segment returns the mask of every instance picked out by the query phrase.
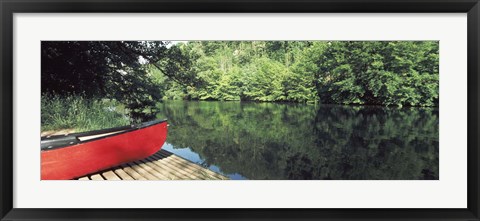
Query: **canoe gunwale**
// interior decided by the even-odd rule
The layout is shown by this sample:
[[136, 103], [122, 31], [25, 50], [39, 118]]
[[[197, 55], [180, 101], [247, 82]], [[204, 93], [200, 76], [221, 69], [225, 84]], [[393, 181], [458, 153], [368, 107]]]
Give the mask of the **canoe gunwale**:
[[[127, 133], [152, 126], [162, 123], [167, 122], [167, 119], [158, 119], [153, 121], [144, 122], [139, 124], [135, 124], [117, 127], [91, 131], [67, 134], [63, 135], [59, 135], [47, 136], [41, 137], [41, 151], [48, 151], [68, 147], [79, 144], [87, 143]], [[122, 132], [115, 133], [100, 137], [82, 141], [79, 140], [78, 137], [82, 137], [110, 133], [120, 131]], [[68, 143], [62, 142], [66, 140], [70, 141]]]

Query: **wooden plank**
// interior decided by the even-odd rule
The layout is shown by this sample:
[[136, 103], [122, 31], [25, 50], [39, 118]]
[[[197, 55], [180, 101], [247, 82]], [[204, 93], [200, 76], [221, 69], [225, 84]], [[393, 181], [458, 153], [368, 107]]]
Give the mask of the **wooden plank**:
[[168, 162], [168, 164], [175, 168], [176, 171], [180, 171], [183, 173], [188, 174], [189, 179], [201, 180], [208, 179], [212, 179], [212, 177], [209, 177], [202, 174], [206, 173], [202, 171], [205, 169], [200, 170], [195, 168], [190, 164], [194, 164], [193, 163], [188, 161], [181, 162], [175, 161], [172, 157], [168, 157], [163, 159], [163, 161]]
[[162, 158], [165, 158], [169, 156], [174, 155], [174, 154], [168, 151], [162, 149], [156, 153], [154, 153], [158, 155]]
[[95, 174], [90, 176], [91, 180], [104, 180], [104, 178], [99, 174]]
[[154, 154], [148, 157], [151, 158], [155, 160], [163, 160], [161, 159], [166, 158], [159, 155]]
[[[193, 163], [191, 165], [196, 168], [203, 170], [209, 175], [214, 177], [220, 179], [228, 180], [229, 178], [221, 174], [204, 167], [201, 166], [197, 164]], [[181, 160], [179, 161], [185, 160], [185, 161], [187, 160], [176, 155], [172, 155], [172, 158], [174, 159]]]
[[170, 154], [163, 152], [156, 152], [163, 157], [167, 157], [168, 154], [168, 158], [170, 158], [175, 161], [178, 162], [182, 163], [184, 165], [186, 164], [188, 169], [193, 173], [198, 173], [202, 175], [204, 179], [216, 179], [227, 180], [228, 178], [220, 174], [210, 170], [197, 164], [192, 162], [173, 154]]
[[[191, 163], [190, 166], [197, 169], [202, 171], [206, 174], [208, 174], [209, 179], [212, 179], [212, 177], [216, 179], [228, 180], [228, 177], [225, 176], [216, 172], [212, 171], [209, 169], [201, 166], [195, 163], [188, 161], [190, 160], [185, 159], [173, 154], [171, 154], [170, 157], [175, 160], [183, 162], [185, 161]], [[163, 155], [166, 153], [160, 153]]]
[[[228, 178], [222, 175], [201, 166], [197, 164], [172, 154], [168, 157], [175, 161], [183, 164], [187, 164], [193, 172], [198, 173], [202, 175], [204, 179], [220, 179], [224, 180], [228, 179]], [[161, 155], [166, 156], [165, 153], [158, 153]]]
[[177, 180], [181, 180], [190, 179], [189, 177], [181, 173], [178, 173], [175, 168], [170, 165], [169, 166], [169, 162], [164, 160], [165, 159], [155, 160], [155, 158], [149, 157], [145, 159], [150, 161], [162, 169], [167, 173], [169, 174], [169, 178], [170, 177]]
[[121, 166], [123, 167], [123, 171], [124, 171], [135, 180], [146, 180], [148, 179], [142, 176], [142, 175], [137, 172], [132, 168], [128, 165], [124, 165], [126, 166]]
[[206, 180], [217, 179], [227, 179], [223, 177], [212, 171], [197, 164], [182, 158], [175, 156], [177, 155], [172, 155], [168, 157], [182, 166], [181, 168], [184, 170], [188, 171], [190, 173], [195, 174], [202, 179], [208, 179]]
[[147, 158], [143, 160], [140, 161], [143, 163], [149, 166], [157, 171], [158, 175], [161, 175], [163, 180], [180, 180], [184, 178], [178, 176], [174, 173], [167, 167], [165, 167], [160, 161], [158, 164], [154, 162], [156, 160]]
[[148, 180], [158, 180], [158, 178], [154, 176], [138, 165], [134, 163], [127, 163], [130, 167], [143, 177], [147, 179]]
[[[215, 177], [210, 175], [207, 173], [207, 169], [203, 168], [197, 168], [193, 167], [191, 162], [182, 162], [176, 161], [177, 165], [183, 170], [195, 175], [195, 176], [199, 178], [197, 179], [210, 180], [214, 179], [212, 180], [219, 179]], [[172, 158], [171, 160], [175, 162], [176, 160]]]
[[228, 179], [227, 177], [203, 167], [188, 160], [175, 155], [165, 150], [161, 150], [156, 153], [144, 159], [137, 161], [125, 164], [121, 166], [112, 168], [110, 171], [79, 178], [79, 180], [158, 180], [196, 180], [205, 179], [209, 180], [216, 179]]
[[[198, 180], [199, 179], [212, 179], [212, 178], [216, 179], [215, 177], [211, 177], [206, 174], [208, 169], [206, 168], [201, 167], [190, 161], [182, 159], [184, 158], [180, 158], [178, 159], [174, 158], [175, 155], [163, 152], [158, 154], [166, 158], [168, 158], [170, 163], [174, 165], [181, 170], [185, 171], [196, 176]], [[197, 166], [199, 167], [194, 167]]]
[[117, 168], [113, 170], [115, 174], [121, 178], [123, 180], [134, 180], [134, 178], [127, 174], [124, 170], [120, 168]]
[[102, 176], [107, 180], [122, 180], [112, 171], [109, 171], [102, 173]]
[[164, 158], [161, 161], [164, 166], [165, 164], [165, 168], [166, 166], [170, 172], [171, 173], [176, 174], [174, 175], [183, 178], [181, 179], [185, 179], [189, 180], [192, 179], [196, 179], [196, 177], [191, 175], [184, 171], [180, 170], [179, 169], [174, 163], [172, 163], [170, 159]]
[[195, 180], [200, 178], [197, 177], [193, 174], [189, 173], [186, 171], [185, 170], [184, 165], [181, 165], [174, 161], [170, 158], [165, 158], [161, 160], [167, 162], [167, 166], [168, 166], [174, 170], [174, 171], [178, 173], [186, 176], [191, 179]]
[[156, 169], [154, 165], [152, 165], [149, 163], [142, 161], [136, 161], [135, 163], [141, 167], [149, 173], [158, 178], [159, 179], [164, 180], [168, 180], [169, 178], [163, 174], [162, 175], [161, 170]]
[[190, 179], [189, 177], [183, 174], [176, 172], [175, 168], [173, 168], [167, 164], [169, 163], [163, 160], [163, 159], [159, 160], [155, 160], [155, 159], [150, 157], [145, 160], [151, 160], [152, 164], [153, 163], [162, 169], [167, 173], [168, 173], [167, 177], [177, 180], [186, 180]]

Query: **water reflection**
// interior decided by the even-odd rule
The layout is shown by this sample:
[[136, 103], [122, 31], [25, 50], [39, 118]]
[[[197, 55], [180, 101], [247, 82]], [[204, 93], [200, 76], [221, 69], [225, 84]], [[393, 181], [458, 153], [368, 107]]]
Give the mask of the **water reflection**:
[[214, 165], [208, 165], [205, 161], [199, 154], [194, 152], [189, 148], [183, 148], [173, 147], [173, 145], [169, 143], [165, 143], [162, 148], [163, 149], [175, 154], [175, 155], [180, 156], [200, 165], [201, 165], [209, 169], [218, 173], [221, 173], [225, 175], [231, 179], [240, 180], [242, 180], [247, 179], [241, 175], [237, 173], [229, 174], [224, 173], [220, 168]]
[[428, 179], [438, 179], [438, 122], [438, 109], [428, 108], [394, 108], [324, 105], [285, 104], [236, 102], [202, 102], [170, 101], [157, 104], [160, 111], [156, 118], [168, 117], [170, 126], [167, 141], [171, 147], [172, 152], [187, 148], [191, 153], [176, 153], [182, 156], [212, 169], [228, 175], [233, 179], [302, 179], [367, 180], [388, 179], [405, 180]]

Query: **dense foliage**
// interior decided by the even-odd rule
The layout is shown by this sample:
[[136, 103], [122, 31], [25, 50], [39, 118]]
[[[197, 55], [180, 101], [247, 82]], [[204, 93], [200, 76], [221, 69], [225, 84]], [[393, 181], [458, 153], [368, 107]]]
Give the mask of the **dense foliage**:
[[193, 60], [190, 71], [196, 74], [198, 81], [204, 84], [200, 87], [193, 87], [171, 82], [164, 78], [160, 81], [167, 84], [166, 99], [213, 100], [235, 100], [313, 102], [345, 104], [365, 104], [407, 106], [438, 106], [439, 66], [438, 42], [428, 41], [417, 42], [411, 41], [394, 42], [380, 41], [317, 41], [313, 42], [305, 41], [202, 41], [176, 45], [183, 53]]
[[158, 42], [136, 41], [129, 42], [121, 41], [42, 41], [41, 54], [41, 74], [42, 94], [52, 96], [58, 95], [63, 96], [80, 96], [88, 98], [107, 98], [117, 100], [132, 110], [142, 109], [146, 106], [152, 106], [162, 98], [164, 90], [160, 84], [156, 84], [147, 71], [145, 64], [152, 63], [173, 81], [191, 83], [191, 79], [183, 74], [182, 69], [188, 66], [189, 60], [184, 58], [178, 50], [170, 50], [167, 46], [168, 42], [156, 41]]
[[317, 75], [316, 73], [318, 94], [322, 102], [329, 103], [352, 104], [400, 105], [418, 106], [438, 106], [438, 90], [439, 84], [438, 69], [439, 65], [438, 42], [330, 42], [319, 59]]
[[173, 45], [163, 41], [138, 41], [132, 42], [106, 41], [43, 41], [42, 46], [42, 93], [58, 95], [76, 95], [114, 99], [126, 105], [129, 110], [141, 109], [163, 99], [212, 100], [233, 100], [307, 102], [409, 106], [438, 106], [439, 66], [439, 43], [432, 41], [271, 41], [195, 41]]
[[42, 132], [59, 130], [64, 129], [73, 129], [77, 132], [108, 128], [130, 124], [130, 119], [125, 114], [124, 107], [114, 100], [105, 99], [101, 100], [87, 99], [80, 96], [61, 96], [43, 95], [41, 99], [41, 126]]

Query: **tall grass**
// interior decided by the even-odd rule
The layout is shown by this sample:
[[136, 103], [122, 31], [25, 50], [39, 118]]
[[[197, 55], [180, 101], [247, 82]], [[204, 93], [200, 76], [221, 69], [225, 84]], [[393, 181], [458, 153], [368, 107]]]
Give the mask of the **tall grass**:
[[87, 99], [81, 96], [62, 96], [42, 95], [41, 100], [41, 127], [42, 131], [46, 131], [66, 129], [73, 129], [77, 132], [121, 126], [130, 124], [130, 120], [125, 113], [125, 111], [119, 103], [111, 100], [101, 99]]

